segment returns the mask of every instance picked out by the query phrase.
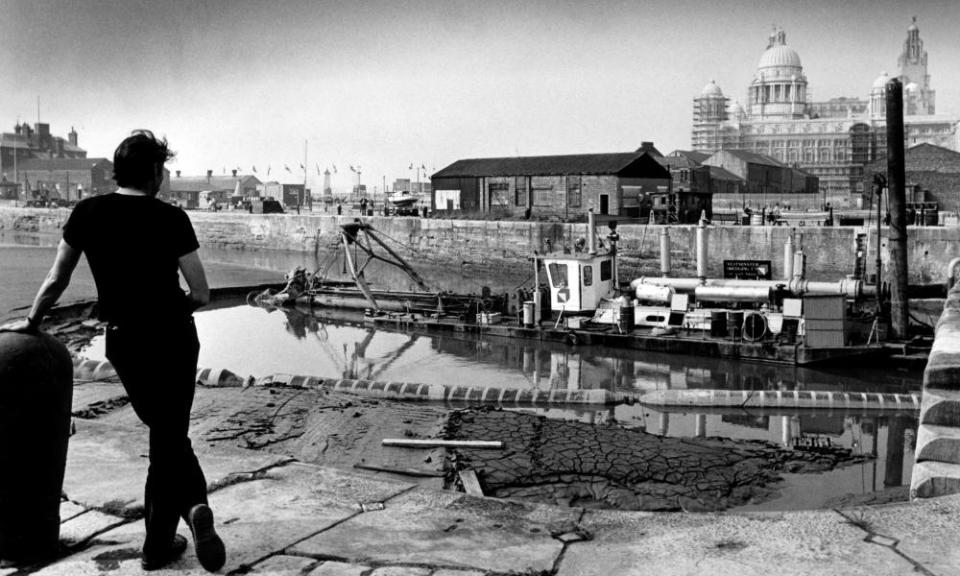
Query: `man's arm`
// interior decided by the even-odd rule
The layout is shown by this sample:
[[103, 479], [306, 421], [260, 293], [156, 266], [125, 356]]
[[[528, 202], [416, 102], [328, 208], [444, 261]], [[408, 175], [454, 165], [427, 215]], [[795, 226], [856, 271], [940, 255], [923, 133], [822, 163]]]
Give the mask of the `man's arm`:
[[24, 332], [38, 329], [39, 325], [47, 311], [56, 303], [69, 284], [73, 272], [79, 260], [81, 252], [70, 246], [66, 241], [61, 239], [58, 246], [57, 253], [54, 263], [40, 287], [26, 319], [10, 323], [0, 327], [0, 331], [13, 331]]
[[191, 310], [195, 310], [209, 303], [210, 295], [206, 277], [201, 260], [197, 251], [193, 251], [179, 258], [179, 268], [187, 283], [189, 290], [187, 297], [191, 305]]

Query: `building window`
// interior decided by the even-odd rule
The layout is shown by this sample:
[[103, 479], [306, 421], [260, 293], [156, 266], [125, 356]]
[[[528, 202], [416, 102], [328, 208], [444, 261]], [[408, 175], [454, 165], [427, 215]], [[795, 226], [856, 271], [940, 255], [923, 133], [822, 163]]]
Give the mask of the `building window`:
[[580, 208], [582, 200], [581, 193], [581, 184], [579, 176], [572, 176], [567, 178], [567, 203], [569, 207]]
[[526, 177], [517, 177], [515, 181], [514, 198], [515, 206], [522, 207], [526, 207], [528, 204], [528, 193], [526, 185]]
[[533, 204], [536, 206], [550, 206], [552, 197], [554, 192], [552, 187], [547, 188], [533, 188]]
[[496, 206], [505, 207], [509, 205], [509, 183], [505, 182], [494, 182], [488, 184], [489, 198], [491, 206]]

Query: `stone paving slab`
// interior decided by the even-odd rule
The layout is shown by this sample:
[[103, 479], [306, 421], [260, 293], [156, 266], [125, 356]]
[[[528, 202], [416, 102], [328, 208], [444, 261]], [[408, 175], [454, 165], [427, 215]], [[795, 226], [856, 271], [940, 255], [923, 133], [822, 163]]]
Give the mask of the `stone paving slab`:
[[270, 470], [265, 477], [227, 487], [210, 495], [210, 503], [222, 528], [220, 532], [229, 549], [227, 571], [246, 565], [257, 565], [258, 561], [271, 553], [280, 552], [317, 533], [362, 512], [362, 506], [384, 501], [411, 488], [409, 484], [389, 483], [342, 471], [299, 464], [292, 464]]
[[70, 519], [86, 512], [86, 508], [68, 500], [61, 501], [59, 513], [61, 523], [65, 522]]
[[[350, 517], [361, 513], [361, 504], [384, 501], [409, 489], [412, 485], [384, 482], [347, 472], [299, 464], [292, 464], [268, 470], [254, 478], [224, 488], [210, 495], [210, 503], [215, 512], [217, 528], [227, 547], [227, 562], [221, 573], [253, 567], [262, 573], [261, 564], [270, 565], [279, 562], [276, 555], [289, 546]], [[39, 572], [45, 576], [76, 574], [97, 574], [108, 571], [114, 576], [140, 573], [139, 552], [144, 536], [143, 521], [137, 520], [98, 535], [89, 548], [56, 563]], [[203, 574], [191, 545], [183, 558], [170, 566], [170, 570], [180, 574]], [[189, 539], [189, 530], [182, 522], [178, 531]], [[305, 558], [304, 568], [317, 563], [315, 559]], [[289, 574], [303, 574], [300, 570]]]
[[308, 573], [308, 576], [365, 576], [370, 570], [369, 566], [332, 561], [327, 561]]
[[305, 574], [311, 573], [313, 567], [320, 563], [317, 559], [294, 556], [277, 555], [257, 564], [249, 573], [276, 576], [301, 576]]
[[85, 541], [113, 527], [129, 522], [129, 520], [95, 511], [90, 510], [66, 521], [62, 521], [60, 527], [60, 539], [62, 543], [71, 546]]
[[893, 539], [891, 545], [910, 559], [918, 563], [931, 572], [943, 576], [960, 574], [960, 495], [926, 500], [918, 500], [907, 505], [901, 504], [859, 508], [843, 511], [844, 515], [862, 524], [865, 530], [873, 534]]
[[776, 576], [855, 576], [900, 576], [913, 572], [913, 566], [891, 549], [864, 541], [866, 533], [833, 511], [795, 512], [784, 514], [729, 515], [719, 514], [664, 514], [603, 511], [597, 513], [587, 511], [581, 526], [594, 536], [593, 540], [573, 543], [566, 550], [556, 576], [623, 574], [655, 574], [661, 576], [699, 575]]
[[[125, 427], [85, 420], [75, 420], [77, 432], [70, 438], [64, 484], [64, 490], [70, 500], [88, 508], [95, 508], [121, 515], [136, 515], [142, 510], [144, 485], [148, 463], [148, 433], [145, 427]], [[265, 453], [247, 452], [239, 453], [208, 452], [197, 450], [209, 484], [217, 484], [238, 473], [263, 469], [288, 460], [284, 457]]]
[[358, 515], [289, 549], [293, 553], [373, 564], [427, 565], [439, 568], [525, 573], [551, 570], [563, 544], [551, 535], [574, 527], [581, 512], [576, 510], [473, 497], [453, 492], [438, 492], [419, 488], [387, 502], [383, 510]]

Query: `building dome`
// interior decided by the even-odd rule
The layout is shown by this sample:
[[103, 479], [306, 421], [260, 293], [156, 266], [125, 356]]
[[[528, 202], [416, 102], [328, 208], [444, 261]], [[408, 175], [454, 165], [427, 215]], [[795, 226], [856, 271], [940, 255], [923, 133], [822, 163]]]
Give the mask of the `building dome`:
[[730, 111], [731, 115], [741, 115], [745, 113], [743, 106], [741, 105], [739, 101], [734, 101], [731, 106]]
[[722, 91], [718, 85], [717, 85], [713, 79], [703, 89], [700, 96], [718, 96], [722, 97], [723, 95]]
[[785, 67], [798, 68], [802, 67], [800, 58], [796, 51], [790, 47], [783, 44], [774, 44], [767, 49], [761, 57], [757, 69], [781, 68]]
[[874, 90], [875, 89], [884, 89], [886, 85], [890, 78], [886, 72], [884, 71], [874, 82], [872, 86]]

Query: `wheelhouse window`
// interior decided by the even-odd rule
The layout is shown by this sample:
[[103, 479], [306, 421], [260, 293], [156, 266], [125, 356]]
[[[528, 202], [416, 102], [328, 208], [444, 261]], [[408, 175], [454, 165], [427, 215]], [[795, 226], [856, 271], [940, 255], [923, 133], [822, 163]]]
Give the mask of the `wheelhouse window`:
[[559, 263], [550, 263], [548, 266], [548, 272], [553, 288], [563, 288], [568, 286], [568, 265]]
[[600, 281], [604, 281], [612, 279], [612, 260], [605, 260], [600, 263]]
[[585, 265], [583, 268], [583, 286], [587, 287], [593, 285], [593, 267], [590, 265]]

